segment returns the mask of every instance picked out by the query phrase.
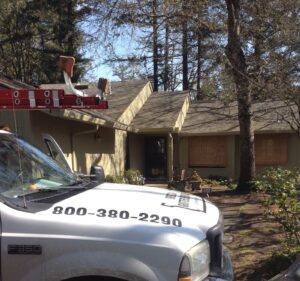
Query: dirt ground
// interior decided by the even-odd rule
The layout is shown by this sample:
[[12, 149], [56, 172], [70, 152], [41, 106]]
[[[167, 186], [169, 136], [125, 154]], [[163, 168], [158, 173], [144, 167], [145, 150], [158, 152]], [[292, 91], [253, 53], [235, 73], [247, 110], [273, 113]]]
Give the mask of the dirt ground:
[[265, 280], [263, 277], [264, 273], [262, 269], [267, 261], [275, 250], [281, 248], [280, 239], [282, 235], [279, 225], [273, 221], [267, 220], [264, 216], [264, 209], [261, 203], [263, 198], [256, 193], [248, 194], [237, 194], [228, 190], [223, 189], [211, 193], [208, 199], [214, 203], [222, 210], [224, 218], [225, 232], [224, 242], [226, 246], [229, 249], [233, 262], [236, 281], [260, 281]]

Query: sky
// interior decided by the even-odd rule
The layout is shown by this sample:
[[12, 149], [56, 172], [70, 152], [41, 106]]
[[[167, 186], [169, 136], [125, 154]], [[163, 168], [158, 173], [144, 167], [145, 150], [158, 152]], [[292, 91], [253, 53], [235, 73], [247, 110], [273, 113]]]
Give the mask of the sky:
[[[102, 46], [101, 41], [97, 43], [89, 44], [85, 45], [82, 50], [85, 55], [83, 56], [91, 60], [91, 67], [85, 76], [83, 80], [94, 81], [99, 79], [97, 78], [107, 78], [113, 81], [118, 81], [121, 79], [118, 77], [113, 75], [113, 71], [112, 67], [108, 65], [103, 63], [103, 59], [107, 59], [111, 50], [105, 49], [104, 43]], [[132, 29], [128, 30], [123, 29], [120, 33], [118, 37], [114, 40], [113, 45], [114, 50], [117, 55], [124, 58], [129, 56], [133, 54], [138, 55], [136, 50], [138, 47], [137, 39], [140, 33], [135, 32]], [[84, 25], [84, 24], [80, 27], [87, 33], [95, 33], [92, 25]]]

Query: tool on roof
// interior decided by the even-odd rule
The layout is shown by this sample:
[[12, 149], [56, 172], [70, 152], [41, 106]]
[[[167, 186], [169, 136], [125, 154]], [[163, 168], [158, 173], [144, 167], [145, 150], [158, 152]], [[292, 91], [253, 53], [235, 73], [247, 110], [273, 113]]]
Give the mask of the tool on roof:
[[4, 89], [0, 90], [0, 109], [4, 110], [19, 109], [27, 110], [40, 109], [107, 109], [108, 105], [107, 101], [103, 100], [103, 94], [107, 94], [110, 90], [110, 84], [108, 79], [104, 79], [100, 87], [98, 82], [98, 87], [102, 92], [101, 96], [84, 96], [84, 92], [75, 89], [71, 81], [71, 77], [73, 76], [73, 68], [76, 60], [72, 57], [61, 56], [59, 60], [59, 66], [63, 71], [66, 84], [68, 88], [73, 94], [66, 94], [64, 90], [60, 89]]
[[73, 76], [73, 68], [75, 64], [75, 59], [74, 57], [66, 56], [60, 56], [58, 65], [59, 67], [63, 72], [65, 82], [69, 90], [74, 94], [81, 97], [85, 95], [84, 94], [83, 92], [76, 89], [74, 87], [71, 81], [71, 79]]
[[102, 100], [106, 98], [105, 97], [111, 93], [111, 84], [109, 80], [104, 78], [99, 78], [98, 82], [98, 86], [99, 92], [98, 90], [98, 95]]

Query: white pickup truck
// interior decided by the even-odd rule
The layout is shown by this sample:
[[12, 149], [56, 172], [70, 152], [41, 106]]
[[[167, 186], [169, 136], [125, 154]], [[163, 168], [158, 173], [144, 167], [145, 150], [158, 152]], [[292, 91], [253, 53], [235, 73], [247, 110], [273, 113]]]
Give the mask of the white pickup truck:
[[233, 273], [230, 258], [222, 244], [223, 234], [222, 217], [217, 207], [202, 198], [179, 192], [142, 186], [105, 183], [79, 179], [76, 175], [28, 143], [5, 131], [0, 131], [0, 168], [1, 264], [0, 281], [168, 281], [233, 280]]

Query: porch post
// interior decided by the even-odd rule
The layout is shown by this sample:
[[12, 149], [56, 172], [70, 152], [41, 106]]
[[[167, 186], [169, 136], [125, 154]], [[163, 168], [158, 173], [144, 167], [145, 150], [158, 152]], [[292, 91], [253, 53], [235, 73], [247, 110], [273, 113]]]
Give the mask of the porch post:
[[168, 136], [168, 159], [167, 163], [168, 167], [167, 166], [168, 174], [168, 179], [171, 180], [172, 180], [173, 176], [173, 158], [174, 160], [173, 149], [174, 145], [173, 144], [173, 137], [171, 133], [169, 133]]

